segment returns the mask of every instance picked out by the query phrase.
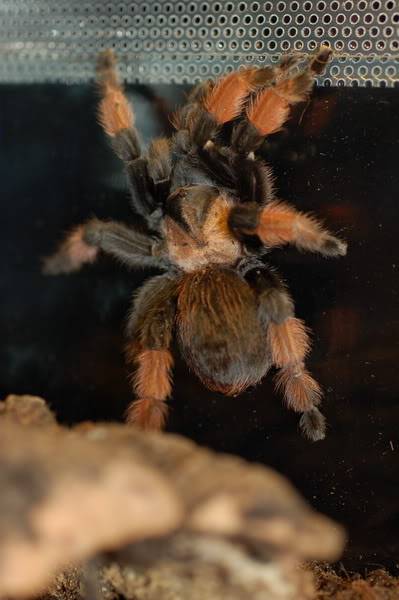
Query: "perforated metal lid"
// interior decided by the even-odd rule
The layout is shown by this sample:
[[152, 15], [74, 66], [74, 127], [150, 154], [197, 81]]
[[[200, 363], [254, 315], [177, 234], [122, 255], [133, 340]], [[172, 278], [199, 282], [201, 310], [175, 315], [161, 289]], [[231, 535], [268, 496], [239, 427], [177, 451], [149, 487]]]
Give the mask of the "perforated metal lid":
[[93, 78], [96, 56], [100, 50], [111, 47], [116, 51], [123, 76], [129, 82], [164, 82], [191, 83], [235, 69], [241, 64], [265, 64], [277, 61], [283, 52], [307, 53], [322, 42], [329, 43], [335, 51], [334, 58], [320, 82], [325, 85], [394, 86], [398, 82], [399, 32], [399, 9], [397, 0], [294, 1], [228, 1], [180, 0], [158, 1], [146, 0], [107, 2], [103, 0], [2, 0], [0, 4], [0, 82], [85, 82]]

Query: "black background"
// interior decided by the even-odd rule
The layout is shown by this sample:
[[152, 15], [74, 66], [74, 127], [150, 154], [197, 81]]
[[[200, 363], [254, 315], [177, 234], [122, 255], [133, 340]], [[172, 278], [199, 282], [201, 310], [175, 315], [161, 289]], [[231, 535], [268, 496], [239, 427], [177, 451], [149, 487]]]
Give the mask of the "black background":
[[[265, 145], [264, 153], [275, 169], [280, 197], [323, 217], [331, 230], [350, 242], [346, 258], [330, 260], [288, 249], [276, 250], [269, 258], [289, 283], [299, 315], [314, 331], [314, 348], [307, 364], [325, 390], [323, 409], [329, 421], [327, 440], [312, 444], [302, 438], [297, 429], [298, 416], [284, 408], [269, 376], [259, 387], [233, 399], [206, 391], [177, 356], [169, 431], [179, 432], [217, 450], [229, 452], [275, 467], [296, 485], [313, 506], [347, 526], [350, 539], [342, 562], [346, 569], [368, 570], [383, 565], [394, 571], [399, 567], [399, 517], [398, 494], [399, 467], [398, 238], [398, 203], [399, 169], [397, 145], [399, 130], [399, 90], [377, 89], [318, 89], [310, 104], [297, 109], [286, 130]], [[40, 258], [52, 252], [65, 230], [91, 216], [131, 220], [122, 168], [111, 151], [95, 119], [95, 92], [88, 86], [4, 86], [0, 88], [1, 264], [0, 291], [0, 394], [29, 393], [45, 397], [62, 422], [120, 419], [131, 398], [123, 359], [123, 326], [133, 291], [151, 274], [127, 272], [107, 258], [75, 275], [46, 278], [40, 274]], [[184, 98], [184, 86], [138, 87], [129, 88], [144, 141], [169, 130], [166, 112]]]

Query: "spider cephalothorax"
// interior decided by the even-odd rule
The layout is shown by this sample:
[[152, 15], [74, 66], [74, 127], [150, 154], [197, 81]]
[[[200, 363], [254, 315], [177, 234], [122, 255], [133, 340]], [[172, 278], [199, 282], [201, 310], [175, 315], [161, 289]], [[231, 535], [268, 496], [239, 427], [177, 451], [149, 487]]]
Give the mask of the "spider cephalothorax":
[[310, 92], [315, 74], [321, 73], [330, 55], [329, 48], [321, 47], [315, 56], [308, 58], [305, 68], [298, 72], [298, 57], [285, 57], [277, 67], [249, 68], [228, 75], [218, 81], [201, 84], [189, 96], [187, 104], [175, 117], [176, 133], [171, 140], [161, 139], [153, 142], [146, 153], [142, 155], [134, 123], [134, 115], [117, 77], [112, 52], [105, 52], [99, 59], [98, 76], [102, 97], [99, 110], [100, 121], [118, 155], [124, 162], [130, 187], [134, 213], [147, 223], [147, 231], [132, 225], [92, 220], [74, 229], [54, 255], [45, 260], [45, 272], [52, 274], [73, 271], [95, 260], [99, 251], [108, 252], [131, 267], [153, 266], [166, 272], [147, 281], [136, 295], [127, 326], [127, 359], [133, 368], [133, 386], [138, 399], [127, 410], [128, 421], [150, 428], [162, 428], [167, 414], [166, 399], [171, 395], [172, 339], [176, 335], [183, 355], [192, 369], [210, 389], [234, 395], [259, 382], [272, 365], [278, 369], [276, 379], [289, 407], [301, 413], [300, 425], [303, 432], [312, 440], [324, 438], [325, 422], [317, 407], [321, 398], [321, 389], [305, 368], [304, 361], [310, 346], [304, 323], [294, 316], [294, 304], [284, 284], [263, 258], [271, 248], [288, 243], [329, 256], [346, 254], [346, 244], [330, 234], [315, 219], [276, 199], [270, 169], [257, 155], [257, 150], [265, 137], [279, 130], [289, 116], [290, 106], [306, 99]]

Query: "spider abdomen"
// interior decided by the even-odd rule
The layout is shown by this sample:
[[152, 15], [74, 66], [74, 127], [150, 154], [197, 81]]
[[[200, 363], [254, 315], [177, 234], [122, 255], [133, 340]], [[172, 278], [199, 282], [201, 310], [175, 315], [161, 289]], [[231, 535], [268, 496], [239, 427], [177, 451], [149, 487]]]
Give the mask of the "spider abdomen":
[[248, 284], [239, 274], [228, 268], [210, 268], [185, 274], [181, 284], [178, 302], [178, 336], [183, 355], [191, 368], [208, 388], [229, 395], [236, 395], [248, 387], [259, 382], [271, 366], [271, 360], [266, 341], [266, 332], [259, 322], [256, 296]]

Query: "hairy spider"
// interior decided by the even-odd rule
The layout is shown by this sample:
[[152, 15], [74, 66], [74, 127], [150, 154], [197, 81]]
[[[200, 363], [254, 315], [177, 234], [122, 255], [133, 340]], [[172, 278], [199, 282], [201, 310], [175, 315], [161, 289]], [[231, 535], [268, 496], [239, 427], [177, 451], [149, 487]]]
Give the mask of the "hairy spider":
[[305, 68], [298, 72], [296, 56], [285, 56], [277, 67], [247, 68], [224, 76], [215, 83], [208, 81], [197, 86], [173, 121], [177, 131], [172, 138], [154, 140], [145, 154], [141, 152], [132, 109], [127, 100], [115, 70], [115, 60], [111, 50], [101, 54], [98, 63], [98, 79], [102, 97], [99, 108], [99, 119], [116, 153], [124, 162], [131, 193], [133, 212], [146, 222], [146, 228], [93, 219], [73, 230], [53, 255], [46, 259], [43, 270], [49, 275], [77, 271], [85, 263], [92, 263], [100, 251], [107, 252], [132, 268], [152, 267], [165, 271], [146, 282], [136, 295], [127, 326], [127, 360], [133, 369], [132, 385], [137, 398], [127, 409], [127, 420], [144, 428], [162, 428], [168, 411], [166, 401], [171, 393], [171, 374], [173, 359], [170, 349], [173, 335], [177, 336], [182, 354], [191, 368], [209, 389], [234, 396], [260, 381], [272, 366], [277, 367], [276, 386], [282, 389], [288, 407], [301, 413], [300, 428], [313, 441], [325, 436], [325, 419], [318, 409], [322, 393], [320, 387], [305, 368], [304, 359], [310, 348], [308, 333], [303, 321], [295, 317], [293, 301], [280, 277], [265, 263], [265, 255], [273, 248], [287, 243], [328, 256], [346, 255], [346, 244], [329, 233], [315, 219], [276, 199], [270, 169], [256, 154], [265, 137], [278, 131], [289, 117], [290, 106], [306, 99], [313, 85], [314, 76], [322, 72], [330, 55], [330, 49], [322, 45], [316, 54], [307, 58]]

